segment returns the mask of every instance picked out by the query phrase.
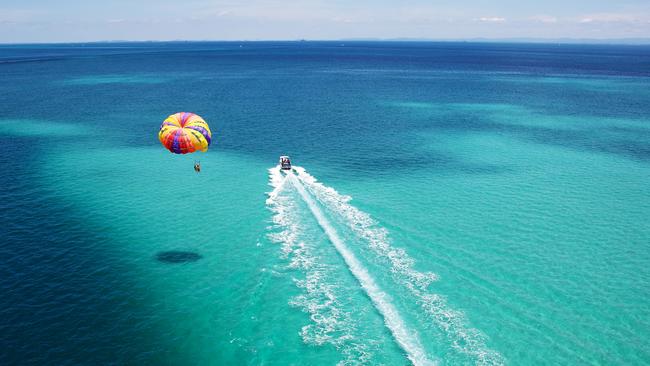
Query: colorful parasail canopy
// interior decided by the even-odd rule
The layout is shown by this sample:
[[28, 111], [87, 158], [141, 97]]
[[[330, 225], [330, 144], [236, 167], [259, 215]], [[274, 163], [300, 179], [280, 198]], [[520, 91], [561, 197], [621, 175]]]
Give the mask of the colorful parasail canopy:
[[177, 154], [181, 154], [192, 153], [198, 150], [203, 152], [207, 151], [211, 141], [211, 132], [207, 123], [199, 116], [193, 113], [182, 112], [171, 115], [165, 119], [161, 125], [159, 133], [159, 140], [170, 152]]

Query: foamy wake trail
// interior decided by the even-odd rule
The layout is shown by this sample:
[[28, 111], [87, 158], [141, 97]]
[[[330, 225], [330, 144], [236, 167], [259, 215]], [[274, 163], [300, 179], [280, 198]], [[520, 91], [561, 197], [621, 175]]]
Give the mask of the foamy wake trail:
[[289, 260], [288, 267], [301, 272], [305, 278], [293, 279], [297, 286], [302, 290], [301, 294], [291, 299], [290, 305], [298, 307], [310, 315], [311, 323], [302, 327], [301, 334], [303, 341], [308, 344], [318, 345], [331, 344], [341, 351], [345, 359], [339, 362], [339, 366], [367, 364], [371, 358], [370, 350], [354, 338], [355, 322], [350, 313], [346, 311], [336, 296], [339, 289], [331, 279], [335, 271], [320, 260], [309, 244], [302, 240], [303, 229], [299, 210], [295, 200], [281, 195], [287, 184], [286, 176], [280, 173], [279, 167], [269, 169], [270, 175], [270, 184], [273, 188], [267, 200], [267, 204], [274, 213], [273, 220], [277, 230], [268, 235], [271, 240], [282, 245], [283, 257]]
[[476, 365], [501, 365], [505, 363], [503, 357], [497, 352], [488, 348], [485, 344], [485, 336], [479, 331], [466, 325], [467, 322], [462, 312], [450, 308], [443, 297], [428, 290], [429, 285], [438, 278], [432, 272], [420, 272], [414, 269], [415, 261], [402, 249], [392, 247], [387, 230], [381, 227], [366, 213], [349, 204], [351, 198], [340, 194], [335, 190], [322, 184], [300, 167], [295, 167], [298, 179], [311, 194], [329, 211], [339, 216], [354, 234], [368, 245], [369, 249], [383, 262], [389, 266], [394, 281], [407, 289], [413, 296], [415, 301], [432, 322], [434, 326], [446, 336], [455, 350], [471, 358]]
[[359, 282], [366, 293], [382, 316], [387, 327], [400, 347], [405, 351], [410, 361], [415, 365], [430, 365], [434, 364], [427, 356], [418, 339], [415, 331], [407, 327], [398, 311], [392, 303], [389, 296], [378, 286], [373, 278], [341, 239], [336, 231], [323, 214], [315, 201], [306, 191], [302, 183], [290, 172], [287, 178], [294, 186], [334, 246], [346, 263], [350, 271]]

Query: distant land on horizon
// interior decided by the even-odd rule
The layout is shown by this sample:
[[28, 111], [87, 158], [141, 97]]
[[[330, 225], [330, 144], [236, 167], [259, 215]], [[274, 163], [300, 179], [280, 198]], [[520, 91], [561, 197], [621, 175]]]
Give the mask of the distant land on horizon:
[[574, 44], [614, 44], [637, 45], [650, 45], [650, 38], [616, 38], [606, 39], [584, 38], [527, 38], [523, 37], [501, 38], [487, 38], [478, 37], [474, 38], [444, 39], [414, 38], [393, 38], [389, 39], [373, 38], [359, 38], [341, 39], [349, 41], [392, 41], [415, 42], [464, 42], [487, 43], [551, 43]]
[[387, 38], [359, 37], [353, 38], [329, 39], [252, 39], [230, 40], [207, 39], [199, 40], [171, 39], [173, 40], [103, 40], [80, 42], [76, 41], [64, 42], [0, 42], [0, 45], [18, 45], [41, 44], [85, 44], [108, 43], [160, 43], [183, 42], [225, 42], [229, 43], [244, 42], [356, 42], [446, 42], [461, 43], [465, 42], [470, 43], [524, 43], [557, 44], [628, 45], [650, 45], [650, 38], [612, 38], [608, 39], [586, 38], [520, 38], [516, 37], [510, 38], [484, 38], [480, 37], [472, 38], [445, 39], [425, 38], [409, 38], [405, 37]]

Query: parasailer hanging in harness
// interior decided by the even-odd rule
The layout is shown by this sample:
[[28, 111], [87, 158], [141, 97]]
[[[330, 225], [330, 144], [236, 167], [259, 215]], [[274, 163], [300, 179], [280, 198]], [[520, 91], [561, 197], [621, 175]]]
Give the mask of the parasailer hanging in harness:
[[[159, 133], [159, 140], [169, 151], [175, 154], [183, 154], [192, 153], [197, 151], [206, 152], [211, 142], [211, 132], [207, 123], [199, 116], [193, 113], [181, 112], [168, 116], [161, 125]], [[194, 169], [197, 173], [201, 171], [201, 166], [199, 161], [195, 161], [194, 165]]]

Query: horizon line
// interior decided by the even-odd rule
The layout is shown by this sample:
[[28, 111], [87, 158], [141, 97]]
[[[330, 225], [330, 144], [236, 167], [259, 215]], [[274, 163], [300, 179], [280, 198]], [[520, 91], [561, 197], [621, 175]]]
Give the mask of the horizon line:
[[547, 44], [572, 44], [576, 45], [581, 44], [593, 45], [597, 44], [606, 45], [650, 45], [650, 37], [600, 38], [584, 38], [562, 37], [557, 38], [523, 37], [492, 38], [488, 37], [456, 38], [429, 38], [407, 37], [382, 38], [380, 37], [352, 37], [350, 38], [328, 39], [303, 39], [299, 38], [273, 39], [176, 39], [124, 40], [117, 39], [113, 40], [71, 41], [58, 41], [48, 42], [44, 41], [22, 42], [0, 42], [0, 45], [8, 45], [83, 44], [114, 43], [169, 43], [194, 42], [198, 43], [219, 42], [229, 43], [244, 42], [254, 43], [257, 42], [402, 42], [406, 43], [410, 42], [451, 43], [513, 43], [528, 44], [532, 43]]

